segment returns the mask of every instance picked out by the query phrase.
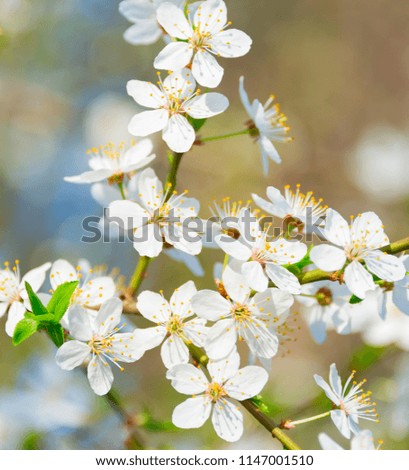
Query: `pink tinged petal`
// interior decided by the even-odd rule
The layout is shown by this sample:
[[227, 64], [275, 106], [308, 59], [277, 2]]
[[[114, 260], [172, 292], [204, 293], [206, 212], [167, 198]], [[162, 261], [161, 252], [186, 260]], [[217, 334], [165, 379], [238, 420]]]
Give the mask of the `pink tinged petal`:
[[5, 330], [8, 336], [12, 337], [14, 333], [15, 328], [18, 322], [23, 319], [26, 311], [24, 304], [18, 301], [13, 301], [9, 309], [8, 316], [5, 326]]
[[103, 181], [113, 175], [113, 171], [106, 169], [101, 169], [99, 170], [88, 171], [76, 176], [64, 177], [64, 181], [71, 183], [78, 184], [89, 184]]
[[289, 271], [283, 267], [279, 265], [272, 263], [267, 263], [265, 269], [267, 275], [270, 279], [278, 288], [283, 290], [292, 294], [299, 294], [301, 291], [301, 286], [297, 277]]
[[239, 401], [251, 398], [260, 393], [268, 381], [268, 374], [266, 370], [261, 367], [255, 366], [248, 366], [239, 370], [238, 373], [227, 382], [224, 387], [229, 396]]
[[209, 358], [216, 360], [224, 358], [230, 354], [235, 349], [237, 340], [237, 332], [235, 326], [235, 321], [232, 319], [227, 319], [223, 320], [220, 320], [213, 325], [209, 330], [205, 344], [205, 349]]
[[184, 284], [175, 290], [170, 299], [169, 303], [173, 314], [177, 315], [182, 318], [186, 318], [193, 315], [190, 302], [192, 298], [197, 292], [197, 290], [193, 281], [189, 281]]
[[205, 326], [207, 321], [204, 319], [195, 318], [195, 319], [185, 323], [184, 330], [186, 337], [196, 345], [200, 347], [204, 346], [207, 336], [209, 328]]
[[325, 236], [327, 240], [334, 244], [338, 246], [344, 247], [350, 244], [351, 242], [350, 228], [346, 220], [336, 211], [332, 209], [328, 209], [326, 213], [325, 232]]
[[77, 272], [73, 266], [67, 261], [62, 259], [59, 259], [52, 264], [50, 275], [50, 280], [51, 286], [54, 290], [60, 285], [64, 283], [78, 280], [77, 276]]
[[170, 369], [175, 366], [181, 364], [187, 364], [189, 360], [189, 351], [187, 347], [184, 343], [182, 339], [176, 335], [171, 335], [166, 339], [162, 345], [161, 350], [161, 357], [164, 364], [167, 369]]
[[107, 394], [111, 388], [114, 379], [112, 370], [110, 366], [105, 359], [98, 356], [94, 356], [91, 360], [88, 365], [87, 372], [89, 382], [92, 389], [96, 394], [101, 396]]
[[150, 82], [143, 81], [137, 80], [131, 80], [127, 82], [127, 93], [140, 105], [145, 107], [150, 108], [158, 109], [166, 103], [166, 99], [163, 93], [157, 86]]
[[172, 71], [181, 69], [190, 63], [193, 55], [193, 50], [189, 43], [181, 42], [171, 42], [164, 47], [156, 57], [154, 60], [154, 68], [162, 70], [172, 70]]
[[213, 408], [212, 417], [212, 422], [215, 430], [219, 437], [229, 442], [234, 442], [240, 439], [243, 433], [243, 417], [236, 404], [227, 399], [223, 399], [216, 402]]
[[330, 413], [331, 418], [334, 424], [342, 435], [347, 439], [350, 439], [351, 435], [351, 431], [349, 426], [348, 419], [346, 416], [345, 412], [341, 410], [332, 410]]
[[117, 223], [122, 230], [134, 229], [146, 223], [149, 217], [149, 213], [142, 207], [137, 203], [130, 201], [125, 201], [119, 200], [111, 203], [108, 208], [108, 215], [111, 221]]
[[246, 55], [250, 49], [252, 44], [252, 40], [245, 32], [235, 29], [229, 29], [214, 35], [209, 42], [214, 53], [223, 57], [232, 58], [240, 57]]
[[194, 13], [193, 22], [196, 28], [200, 28], [200, 31], [215, 34], [221, 31], [226, 26], [227, 20], [227, 9], [224, 1], [218, 0], [212, 0], [204, 2], [198, 3]]
[[251, 291], [250, 287], [247, 282], [245, 277], [239, 272], [238, 272], [228, 265], [224, 269], [222, 276], [223, 285], [226, 291], [230, 298], [236, 302], [243, 303], [247, 301], [250, 296]]
[[209, 53], [205, 51], [199, 50], [194, 56], [192, 66], [192, 72], [194, 77], [199, 84], [203, 86], [211, 88], [215, 88], [221, 83], [224, 73], [224, 69], [220, 66], [215, 58]]
[[174, 5], [170, 3], [166, 2], [160, 6], [157, 11], [157, 20], [163, 28], [170, 36], [181, 39], [189, 39], [193, 34], [192, 28], [185, 16], [183, 10]]
[[211, 117], [219, 114], [224, 112], [228, 108], [229, 104], [229, 101], [223, 94], [210, 92], [196, 97], [190, 100], [185, 104], [184, 108], [187, 114], [196, 119], [201, 119]]
[[93, 335], [93, 331], [91, 323], [92, 318], [88, 311], [81, 306], [76, 304], [72, 305], [64, 317], [64, 318], [68, 323], [68, 327], [71, 335], [77, 340], [84, 341], [90, 341]]
[[128, 129], [129, 133], [135, 136], [139, 136], [143, 137], [157, 132], [163, 130], [168, 125], [169, 117], [168, 111], [164, 109], [158, 109], [156, 110], [148, 111], [144, 111], [138, 114], [134, 115], [129, 124]]
[[344, 280], [349, 290], [355, 295], [361, 299], [365, 299], [366, 293], [370, 290], [374, 290], [376, 287], [371, 274], [364, 268], [360, 262], [355, 260], [350, 264], [346, 268], [344, 274]]
[[125, 41], [133, 45], [149, 45], [154, 43], [162, 36], [162, 32], [158, 25], [156, 20], [142, 20], [131, 26], [124, 32], [123, 37]]
[[253, 117], [252, 108], [248, 95], [244, 87], [244, 76], [241, 76], [239, 80], [239, 92], [242, 103], [246, 111], [250, 117]]
[[193, 310], [196, 315], [211, 321], [216, 321], [224, 317], [229, 316], [232, 306], [230, 302], [223, 297], [217, 292], [205, 289], [199, 292], [193, 296], [191, 301]]
[[158, 326], [154, 327], [141, 329], [136, 329], [133, 334], [135, 341], [139, 348], [145, 351], [152, 349], [156, 347], [161, 344], [167, 333], [167, 329], [163, 326]]
[[313, 247], [310, 253], [310, 258], [316, 266], [320, 269], [328, 272], [335, 271], [341, 269], [344, 265], [346, 261], [346, 256], [344, 250], [330, 245], [323, 244]]
[[325, 433], [319, 433], [318, 438], [320, 445], [323, 450], [345, 450]]
[[219, 383], [223, 383], [231, 378], [236, 375], [239, 370], [240, 364], [240, 357], [235, 347], [232, 352], [225, 357], [218, 360], [214, 360], [210, 359], [207, 367], [213, 382]]
[[163, 131], [162, 137], [172, 151], [182, 153], [187, 152], [192, 146], [196, 138], [195, 132], [192, 126], [185, 117], [179, 114], [175, 114], [169, 119], [167, 124]]
[[395, 256], [376, 250], [370, 252], [364, 256], [364, 260], [369, 271], [376, 275], [381, 279], [390, 282], [398, 281], [404, 278], [406, 273], [406, 269], [401, 259]]
[[145, 349], [141, 347], [134, 334], [135, 333], [121, 333], [113, 335], [112, 340], [112, 344], [110, 348], [111, 354], [113, 357], [119, 361], [127, 363], [135, 362], [143, 356]]
[[151, 321], [157, 323], [163, 323], [167, 322], [171, 314], [171, 310], [167, 301], [163, 296], [157, 293], [150, 291], [143, 291], [138, 297], [136, 306], [142, 316]]
[[323, 389], [326, 395], [335, 405], [339, 406], [340, 402], [338, 397], [336, 396], [334, 392], [330, 387], [328, 383], [320, 376], [316, 374], [315, 373], [314, 378], [314, 379], [318, 386]]
[[44, 282], [46, 277], [46, 272], [51, 268], [51, 263], [47, 262], [42, 265], [27, 272], [23, 277], [19, 286], [20, 294], [23, 298], [28, 298], [25, 288], [25, 282], [28, 282], [32, 288], [35, 293], [40, 289]]
[[265, 291], [268, 287], [268, 279], [260, 263], [256, 261], [251, 261], [249, 262], [243, 263], [242, 268], [242, 273], [246, 278], [248, 283], [252, 289], [260, 292]]
[[72, 340], [65, 343], [58, 349], [56, 356], [56, 362], [59, 367], [65, 370], [72, 370], [77, 367], [81, 366], [88, 358], [91, 354], [91, 350], [89, 346], [82, 342], [76, 340]]
[[133, 245], [135, 249], [139, 254], [141, 256], [146, 256], [150, 258], [157, 257], [161, 252], [163, 248], [163, 239], [161, 231], [159, 225], [155, 223], [150, 223], [140, 227], [134, 232], [133, 237], [134, 242]]
[[180, 393], [188, 395], [201, 393], [207, 390], [209, 382], [202, 370], [195, 367], [191, 364], [180, 364], [167, 371], [166, 378], [171, 381], [172, 386]]
[[172, 421], [175, 426], [184, 429], [189, 429], [200, 428], [207, 420], [209, 418], [212, 407], [211, 402], [206, 396], [199, 396], [201, 397], [189, 398], [177, 406], [175, 408], [172, 415]]
[[389, 244], [389, 238], [385, 235], [382, 222], [378, 216], [373, 212], [366, 212], [356, 217], [352, 225], [351, 232], [351, 236], [353, 240], [360, 240], [364, 239], [368, 249], [376, 249]]
[[121, 317], [123, 308], [122, 303], [118, 298], [111, 298], [103, 303], [100, 308], [95, 321], [95, 330], [99, 335], [104, 336], [109, 333], [113, 331], [115, 327], [119, 324]]

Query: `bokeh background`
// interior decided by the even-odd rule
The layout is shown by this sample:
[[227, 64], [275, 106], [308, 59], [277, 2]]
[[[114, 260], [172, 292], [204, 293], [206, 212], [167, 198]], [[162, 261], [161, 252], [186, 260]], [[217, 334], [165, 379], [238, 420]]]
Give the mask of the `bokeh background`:
[[[220, 90], [228, 96], [232, 105], [224, 115], [209, 120], [201, 135], [212, 135], [241, 129], [247, 118], [238, 96], [238, 77], [243, 74], [250, 97], [263, 101], [274, 92], [289, 120], [295, 142], [277, 146], [284, 163], [271, 166], [269, 177], [263, 177], [257, 145], [245, 136], [196, 148], [183, 159], [178, 185], [202, 202], [202, 216], [209, 215], [207, 203], [225, 196], [247, 200], [253, 192], [263, 195], [266, 185], [282, 186], [299, 183], [346, 216], [374, 209], [383, 221], [391, 240], [404, 237], [409, 231], [409, 2], [387, 0], [226, 0], [234, 26], [247, 32], [255, 40], [251, 52], [243, 58], [223, 61], [226, 71]], [[137, 258], [130, 244], [108, 243], [81, 244], [81, 220], [88, 215], [101, 215], [101, 208], [90, 196], [89, 187], [65, 184], [62, 177], [83, 172], [87, 167], [86, 148], [128, 138], [126, 126], [138, 107], [126, 94], [125, 83], [132, 78], [151, 80], [154, 76], [152, 62], [163, 43], [145, 47], [132, 47], [121, 38], [129, 23], [119, 15], [117, 0], [0, 0], [0, 261], [20, 259], [22, 271], [62, 257], [76, 264], [79, 258], [87, 258], [94, 264], [120, 268], [122, 275], [129, 276]], [[52, 361], [54, 351], [40, 334], [16, 349], [0, 328], [0, 448], [121, 448], [125, 432], [102, 401], [91, 395], [84, 377], [59, 371]], [[328, 409], [312, 379], [314, 372], [326, 375], [331, 362], [335, 361], [343, 372], [356, 365], [363, 368], [378, 405], [382, 423], [370, 427], [376, 437], [385, 440], [383, 448], [409, 448], [408, 354], [392, 345], [385, 349], [365, 348], [359, 334], [342, 337], [331, 334], [323, 347], [315, 345], [301, 318], [283, 354], [272, 362], [271, 380], [265, 390], [278, 418], [305, 417]], [[173, 390], [164, 377], [164, 369], [157, 350], [148, 353], [115, 380], [129, 409], [139, 413], [142, 409], [159, 421], [170, 421], [172, 408], [184, 398]], [[179, 431], [156, 433], [144, 431], [151, 448], [270, 448], [277, 445], [259, 425], [246, 416], [246, 428], [244, 438], [233, 446], [218, 440], [209, 424], [197, 432]], [[163, 257], [151, 265], [145, 287], [169, 292], [192, 276], [186, 267]], [[339, 442], [347, 445], [328, 421], [296, 428], [292, 433], [304, 448], [318, 448], [317, 433], [325, 429]], [[200, 258], [207, 275], [197, 279], [197, 287], [209, 287], [214, 263], [222, 259], [219, 251], [204, 251]], [[166, 175], [165, 148], [157, 138], [155, 168], [160, 176]], [[66, 416], [54, 422], [49, 416]], [[380, 360], [371, 365], [377, 354]]]

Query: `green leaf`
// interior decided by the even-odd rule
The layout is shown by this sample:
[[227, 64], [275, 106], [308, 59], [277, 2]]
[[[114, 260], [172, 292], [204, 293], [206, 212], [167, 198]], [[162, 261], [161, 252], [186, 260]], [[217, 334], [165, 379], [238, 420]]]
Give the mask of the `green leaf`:
[[363, 301], [363, 299], [361, 299], [353, 294], [350, 298], [349, 301], [350, 304], [357, 304]]
[[199, 119], [195, 119], [189, 116], [188, 115], [188, 120], [193, 127], [196, 132], [202, 128], [205, 123], [207, 119], [205, 118]]
[[36, 294], [34, 292], [29, 283], [25, 282], [25, 285], [26, 289], [34, 315], [47, 315], [48, 311]]
[[36, 319], [32, 318], [25, 318], [18, 322], [13, 335], [12, 342], [15, 347], [27, 339], [35, 333], [39, 329], [39, 324]]
[[78, 281], [73, 281], [71, 282], [67, 282], [58, 286], [51, 298], [47, 306], [49, 312], [54, 315], [56, 322], [59, 322], [64, 315], [68, 308], [70, 304], [71, 297], [78, 285]]
[[62, 346], [64, 342], [64, 331], [61, 325], [56, 323], [50, 323], [45, 325], [44, 325], [47, 332], [49, 336], [55, 345], [58, 347]]

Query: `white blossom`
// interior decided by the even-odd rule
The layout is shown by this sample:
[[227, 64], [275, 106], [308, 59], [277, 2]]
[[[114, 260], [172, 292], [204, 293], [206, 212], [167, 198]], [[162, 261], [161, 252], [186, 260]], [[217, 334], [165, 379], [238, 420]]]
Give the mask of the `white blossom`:
[[[371, 430], [362, 430], [355, 436], [351, 440], [351, 450], [375, 450], [374, 439]], [[322, 450], [346, 450], [342, 447], [326, 434], [321, 432], [318, 437]]]
[[127, 83], [127, 92], [138, 104], [144, 107], [153, 109], [140, 112], [131, 119], [128, 129], [133, 136], [146, 136], [161, 131], [163, 139], [172, 151], [181, 153], [186, 152], [191, 148], [196, 138], [193, 126], [189, 123], [188, 118], [200, 119], [212, 117], [225, 111], [229, 104], [228, 99], [220, 93], [208, 93], [200, 94], [199, 90], [195, 91], [196, 83], [189, 69], [184, 69], [179, 72], [174, 72], [167, 76], [163, 82], [160, 78], [156, 86], [154, 83], [137, 80], [132, 80]]
[[224, 291], [222, 296], [219, 292], [208, 290], [199, 291], [192, 299], [192, 306], [195, 313], [200, 317], [215, 322], [209, 331], [205, 345], [205, 349], [210, 358], [217, 360], [227, 356], [234, 350], [238, 339], [245, 341], [253, 354], [262, 358], [271, 358], [278, 352], [279, 340], [275, 332], [268, 327], [282, 317], [286, 317], [293, 302], [293, 297], [289, 294], [278, 289], [271, 288], [251, 296], [252, 291], [243, 275], [237, 272], [228, 265], [223, 271], [221, 287]]
[[56, 361], [63, 370], [71, 370], [88, 362], [87, 371], [88, 379], [91, 387], [97, 395], [106, 395], [111, 388], [114, 378], [111, 365], [116, 365], [122, 372], [123, 368], [117, 362], [134, 362], [142, 356], [144, 351], [137, 343], [133, 333], [117, 333], [121, 330], [117, 326], [121, 320], [122, 308], [122, 301], [113, 297], [102, 304], [95, 318], [90, 317], [86, 310], [79, 305], [75, 305], [70, 312], [69, 334], [75, 339], [66, 342], [57, 350]]
[[131, 44], [136, 45], [148, 45], [157, 41], [164, 33], [157, 20], [156, 15], [157, 10], [162, 3], [169, 2], [177, 6], [183, 7], [185, 0], [122, 0], [119, 5], [119, 11], [126, 19], [134, 24], [127, 29], [124, 34], [124, 39]]
[[132, 141], [128, 149], [122, 141], [118, 146], [111, 142], [98, 148], [91, 148], [87, 153], [91, 156], [88, 162], [91, 170], [76, 176], [66, 177], [63, 179], [68, 182], [80, 184], [85, 183], [95, 183], [107, 180], [110, 184], [117, 183], [123, 183], [125, 176], [132, 177], [133, 172], [140, 170], [152, 162], [155, 156], [152, 152], [153, 146], [150, 139], [144, 139], [136, 143]]
[[30, 303], [28, 299], [28, 295], [25, 286], [25, 282], [29, 283], [35, 293], [39, 291], [43, 284], [46, 278], [46, 272], [51, 268], [51, 263], [46, 263], [29, 271], [21, 278], [20, 267], [18, 259], [10, 270], [9, 262], [4, 263], [6, 269], [0, 270], [0, 317], [4, 316], [7, 311], [8, 315], [5, 327], [6, 332], [9, 336], [13, 336], [15, 328], [18, 322], [23, 319], [26, 311], [31, 309]]
[[132, 229], [134, 233], [134, 247], [141, 256], [156, 257], [162, 250], [165, 243], [167, 247], [173, 246], [178, 249], [189, 254], [196, 255], [201, 251], [202, 245], [200, 236], [192, 230], [184, 226], [185, 223], [196, 218], [199, 210], [199, 203], [196, 199], [186, 197], [186, 192], [179, 194], [174, 193], [170, 194], [168, 190], [164, 190], [161, 182], [150, 167], [141, 172], [139, 183], [139, 192], [137, 201], [115, 201], [109, 205], [109, 216], [121, 220], [124, 229]]
[[284, 143], [289, 142], [293, 139], [287, 136], [290, 129], [287, 123], [287, 117], [281, 112], [278, 104], [274, 102], [275, 98], [272, 94], [263, 106], [256, 98], [251, 104], [244, 88], [244, 77], [241, 77], [239, 90], [242, 103], [251, 119], [248, 124], [250, 132], [250, 135], [254, 136], [259, 146], [261, 152], [263, 169], [264, 173], [268, 174], [269, 159], [276, 163], [281, 163], [281, 158], [272, 142]]
[[328, 272], [342, 269], [347, 262], [343, 275], [343, 279], [351, 292], [361, 299], [365, 298], [367, 291], [375, 289], [376, 285], [371, 274], [377, 275], [380, 279], [390, 282], [399, 281], [405, 276], [406, 269], [401, 259], [395, 256], [384, 253], [378, 249], [389, 244], [389, 240], [384, 231], [382, 223], [378, 216], [372, 212], [366, 212], [356, 217], [350, 226], [347, 222], [339, 213], [332, 209], [327, 209], [324, 233], [326, 239], [334, 245], [323, 244], [316, 246], [311, 250], [310, 257], [317, 267]]
[[193, 281], [189, 281], [174, 291], [169, 302], [160, 294], [149, 291], [143, 291], [137, 298], [137, 308], [143, 317], [156, 324], [156, 326], [135, 331], [135, 336], [141, 347], [145, 350], [153, 349], [162, 343], [161, 356], [165, 366], [169, 369], [176, 365], [189, 362], [189, 351], [186, 343], [192, 343], [197, 346], [202, 347], [207, 336], [206, 320], [195, 316], [191, 306], [191, 298], [197, 292]]
[[232, 58], [244, 56], [250, 49], [252, 42], [251, 38], [242, 31], [230, 28], [226, 30], [230, 23], [227, 22], [227, 9], [224, 1], [218, 0], [209, 0], [201, 2], [197, 2], [188, 8], [192, 10], [187, 18], [183, 10], [170, 3], [164, 3], [158, 8], [157, 15], [158, 22], [169, 35], [180, 40], [169, 43], [155, 58], [154, 67], [158, 69], [169, 70], [178, 70], [191, 64], [192, 73], [199, 84], [211, 88], [217, 87], [223, 78], [224, 70], [218, 63], [214, 56]]
[[218, 436], [227, 441], [232, 442], [237, 441], [243, 433], [243, 417], [234, 400], [240, 401], [251, 398], [259, 393], [268, 381], [268, 374], [263, 368], [255, 366], [249, 366], [239, 369], [240, 357], [235, 351], [229, 358], [219, 361], [209, 361], [207, 368], [211, 378], [207, 378], [203, 371], [190, 364], [182, 364], [174, 367], [167, 372], [167, 378], [172, 381], [172, 386], [180, 393], [193, 396], [174, 408], [172, 420], [176, 426], [184, 429], [197, 428], [201, 427], [211, 415], [212, 424]]
[[330, 365], [329, 384], [319, 375], [313, 375], [317, 385], [323, 389], [327, 397], [333, 402], [337, 409], [331, 410], [330, 414], [333, 422], [340, 432], [345, 438], [350, 439], [351, 434], [356, 435], [360, 433], [359, 423], [359, 419], [363, 419], [378, 422], [378, 416], [376, 413], [375, 404], [371, 400], [371, 392], [364, 392], [362, 386], [366, 381], [365, 379], [358, 383], [354, 382], [355, 371], [353, 371], [343, 386], [335, 364]]

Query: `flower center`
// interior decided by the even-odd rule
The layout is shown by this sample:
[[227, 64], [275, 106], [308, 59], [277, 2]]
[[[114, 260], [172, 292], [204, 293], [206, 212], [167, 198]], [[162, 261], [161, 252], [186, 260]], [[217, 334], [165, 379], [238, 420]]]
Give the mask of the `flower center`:
[[236, 320], [241, 321], [245, 320], [251, 317], [252, 313], [249, 309], [247, 305], [239, 304], [235, 303], [233, 307], [233, 312], [232, 312]]
[[209, 42], [211, 35], [209, 32], [201, 32], [200, 30], [196, 30], [193, 35], [189, 40], [189, 44], [197, 51], [200, 50], [211, 49], [211, 46]]
[[206, 392], [206, 395], [214, 402], [218, 401], [218, 400], [227, 396], [227, 393], [221, 384], [216, 383], [212, 382], [214, 383], [210, 383]]
[[105, 337], [95, 336], [88, 342], [88, 344], [94, 354], [98, 355], [102, 353], [109, 353], [112, 345], [113, 340], [112, 336]]
[[180, 335], [183, 331], [183, 323], [179, 316], [175, 315], [172, 315], [169, 319], [169, 320], [166, 326], [167, 330], [167, 331], [170, 335], [177, 334], [175, 335]]
[[316, 298], [318, 303], [322, 306], [326, 306], [330, 305], [333, 301], [333, 295], [332, 291], [328, 288], [327, 287], [323, 287], [318, 290], [315, 295]]

